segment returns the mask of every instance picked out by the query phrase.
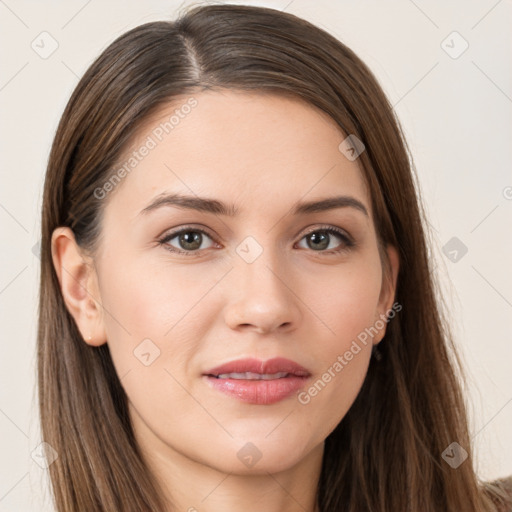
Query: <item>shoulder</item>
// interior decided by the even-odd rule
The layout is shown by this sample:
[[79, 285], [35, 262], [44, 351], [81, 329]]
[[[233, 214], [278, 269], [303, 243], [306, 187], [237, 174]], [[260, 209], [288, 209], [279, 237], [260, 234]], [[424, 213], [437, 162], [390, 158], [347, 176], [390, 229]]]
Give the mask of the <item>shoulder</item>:
[[496, 512], [512, 512], [512, 474], [511, 476], [484, 483], [483, 485], [483, 489], [485, 493], [492, 501], [496, 507]]

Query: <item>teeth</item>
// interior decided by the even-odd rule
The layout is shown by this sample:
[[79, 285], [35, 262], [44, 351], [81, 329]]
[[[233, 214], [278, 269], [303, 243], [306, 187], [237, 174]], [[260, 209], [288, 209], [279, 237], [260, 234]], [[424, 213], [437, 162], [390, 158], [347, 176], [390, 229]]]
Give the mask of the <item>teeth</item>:
[[289, 374], [286, 372], [281, 372], [273, 374], [261, 374], [249, 372], [245, 372], [243, 373], [233, 373], [221, 374], [216, 377], [222, 379], [232, 379], [255, 380], [269, 380], [283, 378]]

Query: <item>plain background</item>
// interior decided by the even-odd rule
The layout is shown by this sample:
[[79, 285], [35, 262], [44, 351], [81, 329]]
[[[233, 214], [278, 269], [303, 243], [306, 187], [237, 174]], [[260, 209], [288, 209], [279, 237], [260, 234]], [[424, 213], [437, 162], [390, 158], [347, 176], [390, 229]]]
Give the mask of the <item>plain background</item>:
[[[284, 9], [326, 29], [354, 50], [372, 69], [395, 107], [413, 153], [433, 236], [432, 254], [443, 282], [443, 294], [449, 305], [454, 333], [469, 377], [467, 396], [478, 472], [484, 480], [512, 474], [512, 322], [511, 222], [512, 212], [512, 139], [511, 34], [512, 2], [504, 0], [458, 1], [395, 0], [391, 1], [278, 0], [262, 2], [235, 2]], [[118, 36], [139, 23], [172, 18], [191, 2], [154, 1], [81, 1], [53, 2], [0, 0], [1, 46], [0, 94], [1, 116], [0, 218], [2, 246], [0, 254], [0, 448], [0, 511], [53, 511], [45, 488], [47, 473], [30, 456], [40, 443], [35, 382], [35, 346], [39, 268], [37, 245], [39, 241], [41, 196], [48, 153], [60, 115], [80, 76], [99, 53]], [[54, 39], [59, 47], [45, 59], [32, 48], [44, 46], [48, 52]]]

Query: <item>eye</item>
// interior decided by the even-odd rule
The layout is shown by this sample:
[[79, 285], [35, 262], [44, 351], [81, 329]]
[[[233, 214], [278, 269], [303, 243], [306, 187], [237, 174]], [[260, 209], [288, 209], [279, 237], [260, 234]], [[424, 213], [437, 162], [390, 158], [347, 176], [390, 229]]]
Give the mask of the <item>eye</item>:
[[[345, 232], [340, 229], [329, 226], [321, 227], [308, 232], [301, 240], [306, 240], [307, 247], [317, 252], [336, 253], [347, 250], [355, 245], [354, 243]], [[333, 237], [337, 238], [343, 242], [340, 244], [332, 246], [332, 241]]]
[[[211, 245], [204, 248], [203, 244], [205, 236], [211, 240], [211, 237], [202, 229], [187, 227], [168, 234], [158, 241], [161, 245], [165, 245], [169, 251], [187, 255], [194, 255], [200, 250], [209, 248]], [[177, 247], [170, 242], [176, 239]]]
[[[158, 240], [159, 244], [164, 246], [169, 251], [187, 256], [197, 256], [202, 250], [210, 248], [214, 245], [211, 236], [203, 229], [188, 227], [184, 227], [179, 230], [166, 234], [164, 237]], [[311, 230], [303, 236], [299, 243], [306, 239], [307, 247], [316, 252], [321, 252], [329, 254], [333, 253], [337, 253], [348, 250], [355, 245], [349, 236], [341, 229], [330, 226], [322, 226]], [[336, 245], [332, 245], [333, 238], [337, 238], [342, 241]], [[202, 245], [207, 237], [212, 243], [206, 246]]]

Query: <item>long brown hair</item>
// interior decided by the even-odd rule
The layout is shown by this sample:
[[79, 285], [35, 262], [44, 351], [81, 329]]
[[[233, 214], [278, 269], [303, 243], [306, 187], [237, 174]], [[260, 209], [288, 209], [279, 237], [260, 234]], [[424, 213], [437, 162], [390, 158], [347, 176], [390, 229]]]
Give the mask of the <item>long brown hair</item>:
[[[372, 360], [363, 387], [348, 413], [327, 439], [317, 497], [322, 511], [492, 511], [498, 501], [499, 487], [481, 484], [475, 474], [461, 383], [462, 372], [439, 301], [428, 255], [428, 238], [412, 160], [393, 110], [370, 70], [349, 48], [321, 29], [293, 15], [266, 8], [229, 5], [212, 5], [193, 8], [175, 21], [145, 23], [116, 39], [93, 63], [78, 84], [62, 116], [51, 151], [46, 176], [42, 217], [41, 269], [38, 341], [38, 375], [40, 414], [43, 438], [60, 456], [48, 467], [58, 512], [106, 511], [167, 511], [163, 494], [144, 462], [132, 432], [125, 393], [111, 360], [107, 343], [97, 348], [85, 343], [63, 300], [51, 255], [51, 234], [59, 226], [71, 227], [80, 246], [93, 255], [99, 244], [102, 211], [107, 203], [93, 192], [110, 177], [114, 164], [139, 128], [157, 109], [180, 95], [220, 88], [293, 95], [331, 115], [345, 134], [355, 134], [367, 147], [359, 158], [371, 195], [374, 220], [380, 243], [397, 247], [401, 261], [395, 300], [404, 307], [391, 323], [379, 347], [381, 358]], [[444, 461], [441, 454], [454, 441], [468, 452], [468, 458], [456, 470]]]

